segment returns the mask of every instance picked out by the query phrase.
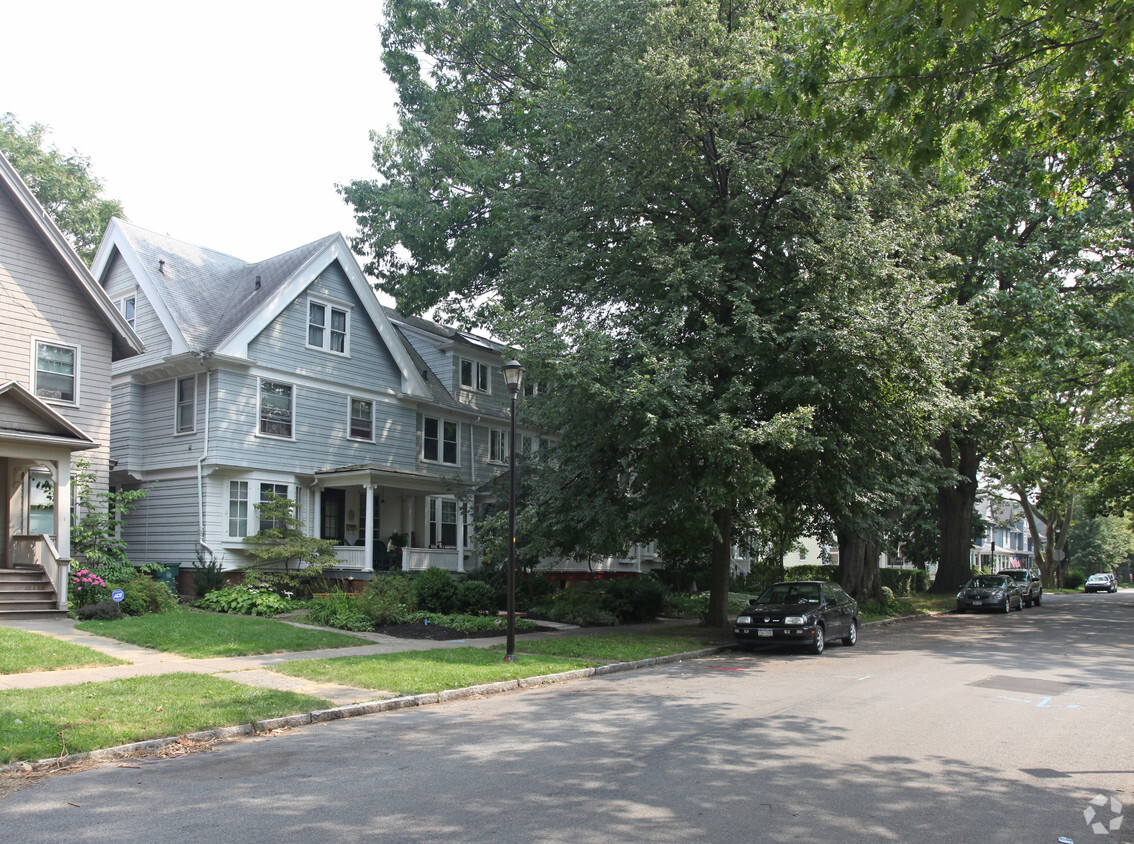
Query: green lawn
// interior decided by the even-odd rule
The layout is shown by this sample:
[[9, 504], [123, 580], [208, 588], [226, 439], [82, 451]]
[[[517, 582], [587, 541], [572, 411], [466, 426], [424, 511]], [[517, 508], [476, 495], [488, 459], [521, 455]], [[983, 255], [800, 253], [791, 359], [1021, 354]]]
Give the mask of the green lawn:
[[313, 680], [387, 692], [396, 696], [429, 693], [501, 681], [561, 672], [596, 665], [595, 660], [529, 656], [505, 663], [501, 653], [479, 648], [448, 648], [361, 657], [345, 657], [291, 662], [273, 667], [277, 672]]
[[0, 690], [0, 764], [16, 760], [30, 761], [121, 745], [146, 739], [168, 737], [218, 727], [245, 724], [256, 720], [326, 708], [330, 702], [306, 695], [256, 688], [206, 675], [183, 673], [29, 690]]
[[46, 635], [0, 626], [0, 674], [8, 674], [87, 667], [91, 666], [124, 664], [123, 660], [104, 654], [86, 647], [68, 642]]
[[348, 647], [369, 644], [367, 640], [341, 632], [306, 629], [265, 618], [181, 610], [175, 612], [128, 617], [115, 620], [92, 620], [79, 623], [76, 627], [81, 630], [132, 644], [194, 658], [224, 657]]
[[[598, 660], [609, 662], [628, 662], [699, 650], [716, 645], [732, 643], [731, 637], [724, 641], [687, 635], [639, 634], [610, 633], [604, 634], [580, 635], [518, 641], [516, 647], [517, 653]], [[491, 650], [504, 651], [505, 645], [494, 645]]]

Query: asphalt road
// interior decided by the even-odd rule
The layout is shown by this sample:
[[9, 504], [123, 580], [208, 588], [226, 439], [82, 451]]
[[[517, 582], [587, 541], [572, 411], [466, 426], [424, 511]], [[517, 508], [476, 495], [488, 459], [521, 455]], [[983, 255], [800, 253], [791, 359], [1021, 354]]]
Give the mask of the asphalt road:
[[[983, 842], [1134, 842], [1134, 591], [1046, 597], [1043, 606], [1008, 615], [954, 616], [868, 628], [855, 648], [833, 644], [819, 657], [779, 650], [717, 657], [484, 698], [336, 722], [228, 744], [178, 758], [130, 760], [44, 780], [0, 799], [0, 837], [6, 841], [321, 842], [513, 841], [518, 842]], [[1083, 813], [1090, 808], [1103, 832], [1093, 832]]]

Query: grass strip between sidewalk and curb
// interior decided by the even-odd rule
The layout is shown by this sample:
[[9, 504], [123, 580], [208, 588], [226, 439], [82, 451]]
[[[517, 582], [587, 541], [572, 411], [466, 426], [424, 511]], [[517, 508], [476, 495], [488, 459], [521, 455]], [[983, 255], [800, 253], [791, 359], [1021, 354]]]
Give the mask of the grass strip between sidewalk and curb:
[[196, 659], [241, 656], [350, 647], [372, 644], [369, 640], [342, 632], [321, 628], [299, 627], [269, 618], [233, 615], [187, 610], [179, 610], [171, 612], [128, 617], [112, 620], [88, 620], [76, 625], [75, 629], [123, 642]]
[[[268, 709], [287, 710], [287, 699], [326, 704], [324, 700], [287, 692], [271, 692], [204, 675], [175, 674], [62, 687], [81, 703], [83, 713], [95, 711], [103, 694], [140, 700], [139, 709], [149, 709], [149, 717], [134, 727], [133, 735], [119, 726], [117, 743], [108, 738], [85, 750], [70, 732], [76, 725], [73, 711], [61, 712], [54, 717], [36, 716], [38, 743], [19, 730], [21, 718], [8, 706], [12, 701], [26, 700], [25, 712], [35, 712], [35, 705], [54, 709], [51, 699], [61, 691], [60, 687], [38, 690], [34, 700], [24, 691], [0, 691], [0, 710], [5, 710], [0, 726], [1, 760], [16, 760], [0, 766], [0, 772], [61, 769], [87, 760], [107, 761], [158, 750], [182, 742], [208, 742], [318, 723], [469, 698], [672, 663], [713, 655], [731, 649], [727, 646], [712, 646], [692, 652], [536, 674], [550, 665], [547, 660], [520, 659], [512, 663], [501, 663], [499, 655], [479, 649], [471, 649], [481, 656], [490, 655], [494, 665], [520, 667], [519, 677], [324, 709], [309, 709], [310, 704], [293, 706], [289, 714]], [[197, 723], [205, 727], [211, 720], [213, 728], [190, 732], [192, 725], [180, 730], [155, 725], [153, 716], [164, 712], [164, 705], [154, 705], [154, 696], [141, 694], [152, 683], [170, 678], [189, 684], [182, 695], [190, 699], [188, 708], [201, 714], [201, 691], [214, 687], [204, 683], [195, 692], [193, 680], [211, 682], [232, 698], [233, 716], [201, 718]], [[318, 663], [364, 659], [373, 660], [388, 656], [419, 656], [453, 652], [453, 648], [374, 657], [303, 661], [288, 664], [288, 668], [307, 662]], [[146, 738], [165, 729], [165, 738]], [[207, 713], [220, 716], [220, 710], [212, 706]], [[236, 715], [245, 698], [243, 716]], [[559, 669], [571, 661], [557, 660]]]
[[257, 688], [208, 675], [191, 673], [173, 673], [37, 689], [0, 691], [0, 761], [39, 760], [92, 751], [141, 740], [183, 735], [191, 732], [283, 716], [326, 706], [325, 699], [295, 693]]
[[126, 664], [124, 660], [100, 652], [85, 646], [76, 644], [43, 634], [0, 626], [0, 675]]

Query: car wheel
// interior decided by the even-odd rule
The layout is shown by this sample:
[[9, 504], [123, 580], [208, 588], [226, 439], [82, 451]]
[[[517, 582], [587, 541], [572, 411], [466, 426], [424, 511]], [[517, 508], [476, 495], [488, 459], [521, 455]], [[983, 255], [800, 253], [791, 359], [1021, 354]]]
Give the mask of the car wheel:
[[1029, 608], [1033, 606], [1033, 600], [1029, 598], [1026, 602], [1023, 603], [1023, 607]]
[[1034, 600], [1034, 605], [1038, 607], [1039, 606], [1041, 605], [1042, 593], [1041, 591], [1040, 595], [1039, 593]]
[[1006, 614], [1010, 613], [1011, 609], [1011, 600], [1010, 596], [1005, 596], [1004, 602], [1002, 608], [1001, 606], [1001, 611]]
[[815, 635], [810, 647], [811, 652], [816, 655], [819, 655], [823, 653], [825, 645], [825, 633], [822, 625], [817, 625]]
[[846, 646], [854, 646], [857, 642], [858, 633], [857, 632], [858, 625], [857, 620], [852, 619], [849, 628], [848, 635], [842, 638], [842, 643]]

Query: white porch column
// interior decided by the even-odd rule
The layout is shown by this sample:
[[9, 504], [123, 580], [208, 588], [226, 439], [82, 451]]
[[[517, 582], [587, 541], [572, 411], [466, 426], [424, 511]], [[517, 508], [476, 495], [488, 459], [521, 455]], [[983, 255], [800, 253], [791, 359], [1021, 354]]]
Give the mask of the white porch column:
[[364, 543], [365, 562], [362, 570], [373, 571], [374, 549], [374, 527], [376, 519], [374, 509], [374, 485], [367, 482], [364, 486], [365, 492], [365, 513], [367, 513]]
[[71, 498], [70, 455], [59, 458], [56, 462], [56, 469], [57, 473], [54, 504], [55, 510], [56, 546], [61, 559], [70, 560], [71, 556]]
[[312, 517], [313, 526], [312, 527], [312, 536], [317, 539], [322, 539], [321, 498], [321, 487], [315, 487], [314, 491], [313, 502], [314, 511]]

